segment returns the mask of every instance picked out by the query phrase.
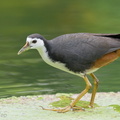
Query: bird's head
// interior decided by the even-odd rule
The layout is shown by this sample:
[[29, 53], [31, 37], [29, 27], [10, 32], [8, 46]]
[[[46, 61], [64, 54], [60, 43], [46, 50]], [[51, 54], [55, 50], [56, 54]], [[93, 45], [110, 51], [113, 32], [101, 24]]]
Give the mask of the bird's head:
[[26, 40], [26, 44], [19, 50], [18, 55], [22, 53], [27, 50], [32, 49], [36, 49], [44, 45], [44, 42], [42, 42], [46, 39], [44, 37], [39, 34], [32, 34], [28, 36]]

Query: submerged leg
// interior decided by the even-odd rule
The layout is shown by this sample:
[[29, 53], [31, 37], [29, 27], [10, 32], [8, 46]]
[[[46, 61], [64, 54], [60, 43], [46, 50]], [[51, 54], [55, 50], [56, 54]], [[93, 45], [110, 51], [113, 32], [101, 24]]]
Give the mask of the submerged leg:
[[72, 101], [69, 106], [65, 107], [66, 108], [56, 109], [46, 109], [42, 107], [44, 111], [45, 110], [48, 110], [60, 112], [63, 112], [61, 113], [66, 112], [70, 110], [82, 110], [82, 108], [80, 107], [75, 106], [78, 101], [86, 94], [91, 87], [91, 84], [86, 76], [84, 76], [83, 79], [84, 79], [86, 84], [86, 88], [77, 96], [77, 98]]
[[91, 100], [90, 101], [90, 105], [88, 106], [93, 107], [95, 97], [97, 90], [99, 81], [96, 76], [92, 73], [89, 75], [93, 78], [94, 82], [94, 87], [92, 93]]

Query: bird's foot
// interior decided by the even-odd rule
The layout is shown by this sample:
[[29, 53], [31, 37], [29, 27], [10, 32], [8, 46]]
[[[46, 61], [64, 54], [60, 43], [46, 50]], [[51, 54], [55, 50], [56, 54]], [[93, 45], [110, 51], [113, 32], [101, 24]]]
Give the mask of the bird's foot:
[[74, 107], [70, 106], [67, 106], [63, 108], [52, 109], [48, 109], [44, 108], [41, 106], [40, 107], [44, 110], [57, 111], [59, 113], [64, 113], [70, 111], [85, 111], [85, 109], [78, 106], [72, 106]]

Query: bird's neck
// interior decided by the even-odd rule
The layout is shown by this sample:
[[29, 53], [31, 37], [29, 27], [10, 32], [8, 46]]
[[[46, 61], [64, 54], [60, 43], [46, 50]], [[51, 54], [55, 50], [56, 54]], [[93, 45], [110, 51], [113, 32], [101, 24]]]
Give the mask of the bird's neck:
[[49, 41], [43, 41], [43, 45], [37, 48], [37, 49], [43, 60], [47, 63], [48, 63], [48, 62], [50, 58], [49, 59], [50, 46], [48, 42]]

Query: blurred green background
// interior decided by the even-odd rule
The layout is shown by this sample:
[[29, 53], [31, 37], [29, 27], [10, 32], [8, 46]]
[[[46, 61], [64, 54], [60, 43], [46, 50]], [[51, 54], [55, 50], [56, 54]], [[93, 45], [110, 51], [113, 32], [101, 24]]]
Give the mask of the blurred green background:
[[[53, 68], [45, 63], [44, 63], [36, 50], [30, 50], [19, 56], [17, 54], [18, 51], [25, 43], [26, 36], [32, 33], [39, 33], [43, 35], [47, 39], [51, 39], [62, 34], [71, 33], [85, 32], [94, 33], [120, 33], [120, 0], [59, 0], [18, 0], [20, 1], [14, 0], [5, 0], [0, 2], [0, 97], [18, 96], [25, 95], [51, 94], [66, 92], [64, 93], [79, 93], [85, 88], [85, 84], [82, 78], [77, 77]], [[120, 59], [111, 64], [100, 69], [96, 74], [100, 81], [99, 92], [108, 92], [112, 91], [115, 92], [120, 91]]]

